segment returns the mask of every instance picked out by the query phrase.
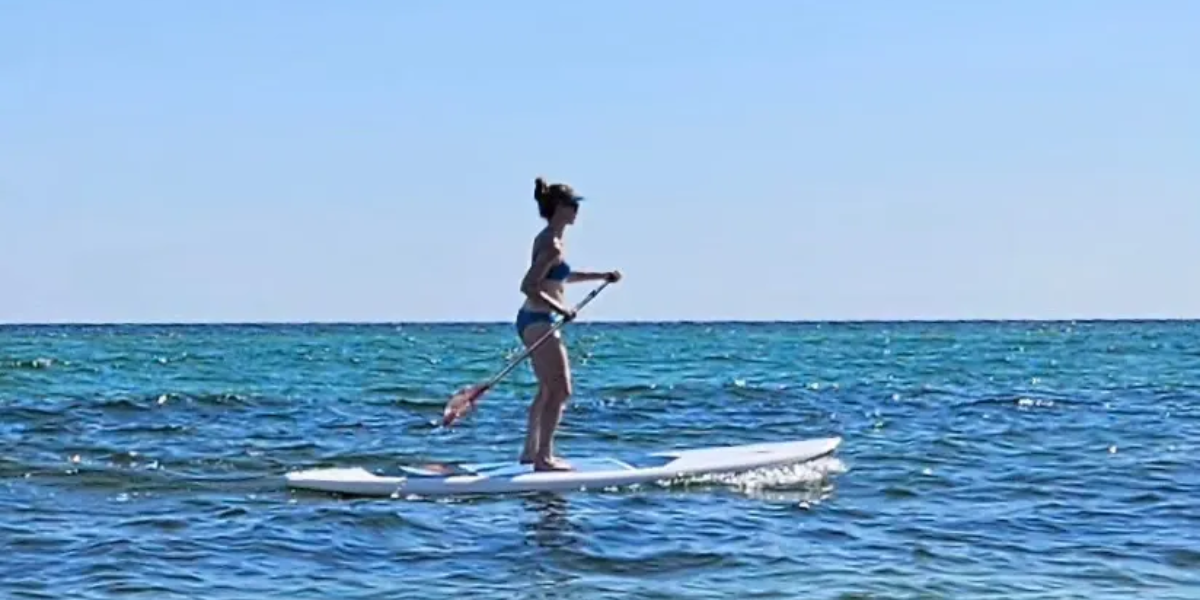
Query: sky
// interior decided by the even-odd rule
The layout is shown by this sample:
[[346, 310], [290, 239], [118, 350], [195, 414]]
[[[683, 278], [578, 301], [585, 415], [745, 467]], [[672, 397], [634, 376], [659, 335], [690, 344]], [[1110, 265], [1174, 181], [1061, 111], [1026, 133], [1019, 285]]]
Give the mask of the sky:
[[[55, 2], [13, 0], [0, 7], [0, 322], [508, 321], [522, 302], [519, 287], [540, 222], [532, 196], [534, 177], [568, 182], [588, 198], [565, 242], [576, 269], [621, 270], [625, 278], [586, 307], [581, 320], [1031, 319], [1200, 317], [1200, 3], [1186, 1], [1014, 0], [1008, 2], [729, 0], [451, 2], [264, 0]], [[571, 287], [572, 302], [591, 289], [587, 283]]]

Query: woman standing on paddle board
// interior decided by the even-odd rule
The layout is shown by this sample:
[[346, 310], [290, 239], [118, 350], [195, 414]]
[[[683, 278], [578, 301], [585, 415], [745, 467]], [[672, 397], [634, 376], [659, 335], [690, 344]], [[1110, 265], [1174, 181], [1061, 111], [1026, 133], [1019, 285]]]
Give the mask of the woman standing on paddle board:
[[[567, 226], [574, 224], [582, 197], [577, 195], [571, 186], [563, 183], [549, 185], [539, 176], [535, 181], [534, 198], [538, 205], [539, 214], [548, 224], [533, 240], [531, 264], [519, 287], [527, 299], [516, 316], [516, 330], [526, 347], [530, 347], [553, 326], [552, 312], [569, 321], [575, 318], [574, 310], [565, 304], [564, 289], [566, 283], [605, 280], [615, 282], [621, 279], [620, 271], [600, 272], [573, 271], [565, 259], [564, 236]], [[527, 435], [520, 462], [524, 464], [532, 463], [535, 470], [569, 470], [571, 465], [553, 455], [553, 439], [566, 402], [573, 390], [568, 354], [564, 343], [556, 331], [553, 337], [534, 350], [530, 357], [539, 388], [528, 414]]]

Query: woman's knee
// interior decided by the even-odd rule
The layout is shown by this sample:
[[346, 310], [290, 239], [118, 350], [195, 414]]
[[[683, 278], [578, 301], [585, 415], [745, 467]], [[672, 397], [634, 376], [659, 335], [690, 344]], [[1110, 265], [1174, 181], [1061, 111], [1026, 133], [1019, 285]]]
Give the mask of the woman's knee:
[[573, 394], [573, 385], [572, 378], [568, 369], [565, 364], [560, 362], [547, 374], [547, 378], [543, 383], [546, 399], [547, 401], [556, 403], [563, 402]]
[[555, 384], [547, 388], [547, 401], [555, 404], [564, 402], [572, 395], [573, 391], [570, 379], [568, 377], [558, 380]]

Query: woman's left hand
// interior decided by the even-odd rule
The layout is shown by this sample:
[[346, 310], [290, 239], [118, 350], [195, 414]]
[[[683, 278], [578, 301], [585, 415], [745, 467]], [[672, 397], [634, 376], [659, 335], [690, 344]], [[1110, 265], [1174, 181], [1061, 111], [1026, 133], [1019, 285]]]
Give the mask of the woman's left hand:
[[605, 274], [605, 280], [611, 282], [618, 282], [622, 278], [622, 274], [619, 270], [615, 270], [609, 272]]

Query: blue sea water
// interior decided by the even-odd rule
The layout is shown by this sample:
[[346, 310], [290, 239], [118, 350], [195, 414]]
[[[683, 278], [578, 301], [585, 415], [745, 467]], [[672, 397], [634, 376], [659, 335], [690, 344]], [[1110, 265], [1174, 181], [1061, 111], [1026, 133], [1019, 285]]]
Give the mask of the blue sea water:
[[477, 412], [451, 430], [436, 426], [444, 402], [456, 389], [489, 378], [518, 348], [510, 324], [409, 325], [11, 326], [0, 328], [0, 597], [13, 598], [602, 598], [1199, 598], [1200, 589], [1200, 322], [744, 323], [606, 324], [579, 322], [567, 328], [576, 387], [558, 442], [566, 457], [839, 435], [845, 439], [836, 457], [797, 467], [711, 480], [565, 494], [453, 499], [358, 499], [286, 490], [282, 474], [306, 467], [505, 460], [518, 454], [533, 379], [523, 366], [485, 397]]

